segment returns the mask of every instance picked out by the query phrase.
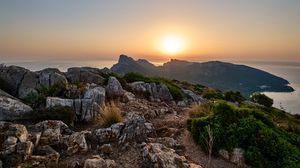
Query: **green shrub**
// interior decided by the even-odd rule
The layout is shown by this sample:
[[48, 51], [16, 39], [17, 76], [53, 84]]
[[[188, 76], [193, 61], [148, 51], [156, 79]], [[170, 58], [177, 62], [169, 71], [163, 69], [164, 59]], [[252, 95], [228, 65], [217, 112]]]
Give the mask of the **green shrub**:
[[205, 140], [208, 136], [205, 128], [209, 125], [213, 131], [214, 141], [213, 151], [216, 155], [221, 148], [230, 151], [237, 147], [244, 149], [245, 155], [246, 163], [254, 167], [300, 167], [300, 151], [299, 146], [300, 138], [299, 134], [291, 133], [277, 127], [267, 116], [261, 109], [254, 108], [237, 108], [224, 101], [219, 101], [211, 107], [211, 112], [201, 117], [196, 116], [189, 119], [187, 125], [197, 143], [205, 150], [206, 148]]
[[60, 120], [64, 122], [64, 123], [68, 125], [72, 125], [75, 120], [76, 115], [73, 109], [69, 107], [62, 107], [59, 106], [48, 109], [44, 109], [36, 111], [30, 114], [29, 114], [28, 118], [34, 121], [52, 120]]
[[251, 95], [250, 98], [253, 102], [260, 104], [267, 107], [271, 107], [273, 104], [273, 99], [270, 98], [264, 94], [259, 93], [255, 93]]
[[224, 99], [224, 96], [222, 92], [221, 91], [210, 88], [204, 88], [203, 92], [202, 93], [202, 97], [210, 100], [220, 100]]
[[246, 100], [241, 94], [239, 91], [227, 91], [229, 92], [225, 92], [225, 97], [224, 97], [226, 101], [235, 102], [239, 102], [239, 103]]

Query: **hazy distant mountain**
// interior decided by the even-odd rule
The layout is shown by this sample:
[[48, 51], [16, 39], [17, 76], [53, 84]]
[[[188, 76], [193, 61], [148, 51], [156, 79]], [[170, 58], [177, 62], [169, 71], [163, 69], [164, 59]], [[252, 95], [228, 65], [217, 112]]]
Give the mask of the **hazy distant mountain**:
[[212, 61], [201, 63], [184, 61], [180, 60], [172, 60], [166, 63], [161, 66], [156, 66], [145, 60], [140, 59], [136, 61], [130, 57], [123, 55], [121, 55], [117, 64], [113, 65], [111, 70], [116, 73], [123, 74], [130, 72], [138, 72], [150, 76], [161, 76], [182, 81], [187, 81], [192, 83], [196, 83], [215, 88], [225, 91], [228, 90], [237, 90], [241, 92], [246, 95], [258, 91], [268, 91], [285, 92], [289, 92], [293, 91], [293, 87], [287, 86], [290, 82], [280, 77], [276, 76], [264, 71], [247, 66], [217, 61]]

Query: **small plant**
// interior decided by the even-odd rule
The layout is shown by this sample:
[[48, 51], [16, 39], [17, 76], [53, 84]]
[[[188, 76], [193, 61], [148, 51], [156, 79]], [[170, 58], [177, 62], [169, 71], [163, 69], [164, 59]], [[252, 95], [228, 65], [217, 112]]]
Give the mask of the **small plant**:
[[203, 92], [202, 93], [203, 98], [205, 98], [211, 100], [223, 100], [224, 98], [224, 96], [222, 92], [218, 90], [210, 88], [204, 88]]
[[106, 106], [103, 108], [103, 112], [100, 115], [100, 125], [105, 128], [109, 127], [114, 124], [122, 121], [123, 119], [121, 114], [121, 110], [117, 107], [116, 106], [114, 103], [110, 103], [110, 104]]
[[264, 94], [259, 93], [255, 93], [251, 95], [250, 98], [253, 102], [260, 104], [266, 107], [272, 107], [273, 103], [273, 99], [270, 98]]
[[235, 102], [241, 103], [241, 102], [246, 100], [241, 94], [239, 91], [229, 91], [225, 93], [225, 99], [226, 101]]
[[188, 113], [189, 111], [189, 117], [192, 118], [202, 117], [207, 115], [208, 114], [212, 111], [212, 104], [210, 103], [204, 103], [206, 104], [199, 105], [195, 105], [190, 109], [189, 109]]

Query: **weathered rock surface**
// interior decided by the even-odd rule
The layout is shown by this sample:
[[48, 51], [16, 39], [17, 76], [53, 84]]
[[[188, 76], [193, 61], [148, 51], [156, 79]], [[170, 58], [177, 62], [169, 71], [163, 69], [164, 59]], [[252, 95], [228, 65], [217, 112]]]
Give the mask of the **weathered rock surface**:
[[98, 155], [97, 155], [90, 159], [87, 159], [84, 164], [84, 168], [115, 168], [116, 166], [116, 165], [115, 161], [107, 159], [105, 160]]
[[149, 160], [153, 164], [155, 168], [190, 168], [191, 166], [196, 167], [196, 166], [201, 167], [201, 166], [193, 164], [188, 163], [187, 159], [183, 156], [180, 156], [174, 152], [176, 151], [163, 145], [158, 143], [149, 143], [147, 144], [146, 144], [142, 151], [143, 156]]
[[194, 93], [193, 91], [185, 89], [182, 89], [182, 91], [186, 96], [187, 98], [191, 100], [191, 101], [196, 103], [199, 104], [203, 103], [204, 101], [204, 99], [200, 96]]
[[124, 93], [124, 91], [120, 83], [117, 79], [116, 77], [111, 76], [110, 78], [109, 76], [108, 82], [106, 88], [106, 94], [108, 98], [113, 98], [122, 97]]
[[101, 106], [103, 106], [105, 103], [105, 92], [106, 92], [104, 88], [102, 87], [96, 87], [91, 89], [90, 89], [86, 91], [84, 95], [84, 99], [93, 99], [91, 100]]
[[65, 136], [65, 141], [64, 143], [68, 146], [67, 151], [68, 154], [71, 155], [79, 152], [83, 153], [88, 151], [88, 147], [85, 136], [85, 132], [76, 132], [71, 135], [66, 137]]
[[12, 120], [21, 119], [25, 116], [23, 115], [29, 114], [32, 110], [32, 108], [18, 100], [19, 99], [14, 98], [3, 91], [1, 91], [2, 93], [0, 96], [0, 120]]
[[137, 81], [139, 82], [134, 82], [130, 84], [129, 85], [135, 94], [142, 95], [154, 100], [157, 99], [164, 101], [169, 101], [173, 100], [173, 98], [167, 86], [163, 84], [148, 83]]
[[100, 69], [87, 67], [75, 67], [73, 68], [69, 68], [66, 73], [67, 78], [68, 78], [71, 83], [81, 82], [88, 83], [93, 83], [101, 85], [103, 85], [105, 81], [105, 79], [101, 76], [102, 72]]

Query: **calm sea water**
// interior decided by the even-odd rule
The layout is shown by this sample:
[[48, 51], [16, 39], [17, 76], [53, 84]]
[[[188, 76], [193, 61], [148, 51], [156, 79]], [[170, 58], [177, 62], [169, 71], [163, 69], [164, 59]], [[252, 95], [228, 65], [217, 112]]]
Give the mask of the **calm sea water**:
[[[296, 114], [300, 114], [300, 63], [275, 62], [236, 62], [242, 64], [254, 67], [284, 78], [288, 80], [291, 84], [295, 91], [290, 93], [286, 93], [266, 92], [265, 94], [269, 96], [274, 99], [274, 106], [285, 110], [290, 113]], [[3, 62], [7, 65], [16, 65], [24, 67], [31, 70], [36, 71], [43, 69], [46, 67], [50, 67], [57, 68], [64, 72], [70, 67], [80, 67], [87, 66], [101, 68], [107, 67], [109, 68], [118, 61], [116, 60], [97, 60], [95, 61], [59, 61], [61, 62], [53, 61], [46, 61], [24, 62]], [[156, 65], [162, 64], [157, 62]]]

